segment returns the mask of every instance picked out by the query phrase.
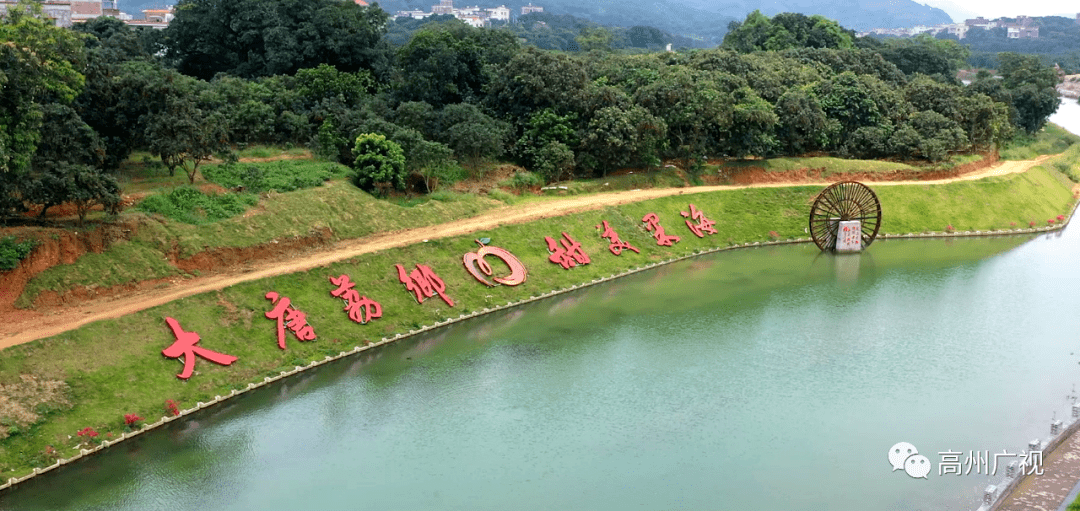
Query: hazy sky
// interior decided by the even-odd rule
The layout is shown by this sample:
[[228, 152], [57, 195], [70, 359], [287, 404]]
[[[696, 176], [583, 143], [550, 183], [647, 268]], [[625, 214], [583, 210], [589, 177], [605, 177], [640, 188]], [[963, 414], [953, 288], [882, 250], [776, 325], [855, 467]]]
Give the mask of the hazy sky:
[[1014, 17], [1018, 15], [1040, 16], [1063, 15], [1074, 17], [1080, 12], [1080, 3], [1057, 0], [1031, 0], [1027, 1], [1005, 0], [914, 0], [920, 3], [940, 8], [948, 13], [955, 21], [959, 22], [965, 19], [981, 16], [991, 19], [999, 17]]

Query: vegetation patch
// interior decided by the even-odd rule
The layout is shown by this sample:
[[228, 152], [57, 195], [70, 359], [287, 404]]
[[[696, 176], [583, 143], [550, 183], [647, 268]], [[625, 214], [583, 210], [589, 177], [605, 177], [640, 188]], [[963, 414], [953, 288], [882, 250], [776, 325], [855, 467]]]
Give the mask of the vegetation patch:
[[1065, 175], [1074, 182], [1080, 182], [1080, 144], [1076, 144], [1069, 147], [1066, 151], [1050, 158], [1042, 165], [1051, 168]]
[[1062, 153], [1080, 141], [1080, 136], [1069, 132], [1063, 128], [1051, 123], [1047, 123], [1044, 128], [1032, 135], [1021, 132], [1017, 133], [1010, 141], [1006, 143], [1004, 149], [1000, 150], [1000, 159], [1005, 160], [1029, 160], [1034, 159], [1041, 155], [1049, 155]]
[[211, 223], [238, 215], [257, 203], [257, 197], [251, 194], [209, 194], [192, 187], [179, 187], [167, 193], [152, 195], [140, 202], [136, 209], [146, 212], [158, 214], [177, 221], [194, 225]]
[[[103, 253], [88, 253], [81, 257], [73, 264], [53, 266], [32, 278], [27, 284], [23, 292], [16, 300], [14, 306], [28, 309], [43, 292], [52, 291], [60, 295], [73, 289], [106, 287], [179, 275], [180, 271], [170, 264], [165, 253], [152, 243], [142, 240], [115, 242]], [[150, 230], [155, 223], [144, 224], [144, 228]]]
[[27, 240], [19, 241], [13, 236], [6, 236], [0, 239], [0, 271], [7, 271], [16, 268], [19, 262], [29, 255], [36, 243], [32, 240]]
[[1040, 167], [1036, 167], [1025, 173], [1005, 176], [991, 177], [976, 181], [959, 181], [943, 185], [879, 186], [873, 187], [881, 202], [883, 213], [882, 232], [897, 233], [944, 232], [950, 224], [955, 231], [965, 231], [1027, 228], [1033, 221], [1036, 226], [1043, 226], [1051, 219], [1065, 212], [1064, 207], [1072, 201], [1071, 185], [1064, 182], [1060, 174]]
[[307, 159], [293, 159], [268, 162], [223, 164], [213, 164], [204, 166], [202, 170], [203, 178], [228, 189], [240, 189], [251, 192], [261, 192], [269, 190], [284, 192], [319, 186], [332, 179], [344, 177], [350, 173], [348, 167], [336, 163], [320, 162]]
[[[441, 191], [432, 194], [429, 201], [411, 205], [399, 205], [376, 199], [344, 180], [337, 180], [320, 187], [285, 193], [268, 193], [261, 201], [260, 206], [243, 214], [212, 223], [195, 224], [154, 220], [139, 213], [123, 213], [124, 217], [134, 216], [140, 226], [131, 241], [113, 244], [102, 253], [85, 255], [72, 264], [55, 266], [33, 277], [15, 303], [16, 307], [29, 308], [43, 292], [52, 291], [60, 294], [77, 288], [115, 285], [176, 275], [182, 273], [168, 262], [169, 257], [183, 259], [205, 250], [222, 247], [248, 247], [284, 238], [305, 236], [317, 229], [329, 228], [332, 240], [359, 238], [377, 233], [430, 225], [473, 216], [503, 203], [489, 198]], [[242, 194], [253, 199], [254, 195]]]
[[27, 431], [29, 427], [41, 420], [49, 410], [69, 408], [70, 404], [67, 396], [68, 386], [64, 381], [41, 378], [28, 374], [21, 374], [12, 383], [0, 384], [0, 440]]
[[729, 175], [742, 169], [759, 168], [767, 172], [788, 172], [804, 170], [811, 170], [820, 171], [823, 178], [836, 174], [861, 173], [882, 173], [917, 170], [920, 168], [903, 163], [873, 160], [849, 159], [834, 157], [782, 157], [763, 159], [729, 161], [716, 165], [710, 165], [705, 168], [721, 175]]
[[283, 157], [290, 158], [311, 158], [311, 151], [301, 147], [292, 147], [290, 143], [289, 146], [282, 148], [263, 145], [254, 145], [237, 149], [236, 154], [240, 159], [251, 158], [260, 159], [279, 158]]

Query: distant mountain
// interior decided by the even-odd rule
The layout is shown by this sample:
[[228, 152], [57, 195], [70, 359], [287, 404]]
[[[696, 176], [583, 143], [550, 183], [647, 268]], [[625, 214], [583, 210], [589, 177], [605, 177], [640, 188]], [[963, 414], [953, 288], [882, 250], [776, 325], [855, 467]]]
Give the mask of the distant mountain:
[[[569, 14], [605, 25], [629, 27], [640, 25], [652, 26], [674, 34], [688, 36], [713, 44], [719, 44], [727, 30], [728, 23], [745, 19], [746, 15], [756, 9], [770, 16], [783, 12], [796, 12], [808, 15], [819, 14], [837, 21], [846, 28], [863, 31], [875, 28], [894, 28], [953, 23], [951, 17], [943, 10], [920, 4], [911, 0], [623, 0], [531, 0], [533, 4], [544, 7], [546, 13]], [[378, 2], [383, 9], [392, 14], [397, 11], [417, 9], [429, 12], [437, 0], [384, 0]], [[514, 16], [520, 14], [520, 8], [530, 0], [457, 0], [458, 6], [475, 5], [482, 7], [493, 7], [502, 4], [510, 8]], [[138, 17], [144, 9], [175, 3], [161, 0], [119, 0], [121, 10]]]

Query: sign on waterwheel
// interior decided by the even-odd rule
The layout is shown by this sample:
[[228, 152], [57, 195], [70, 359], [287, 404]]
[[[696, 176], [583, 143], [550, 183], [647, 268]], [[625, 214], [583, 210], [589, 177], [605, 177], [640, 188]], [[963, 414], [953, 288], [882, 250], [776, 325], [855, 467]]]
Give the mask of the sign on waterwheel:
[[809, 228], [813, 241], [822, 250], [835, 250], [837, 243], [840, 222], [857, 221], [861, 222], [861, 248], [867, 248], [876, 237], [880, 226], [882, 213], [880, 203], [875, 193], [868, 187], [858, 182], [846, 181], [832, 184], [826, 188], [816, 197], [810, 213]]

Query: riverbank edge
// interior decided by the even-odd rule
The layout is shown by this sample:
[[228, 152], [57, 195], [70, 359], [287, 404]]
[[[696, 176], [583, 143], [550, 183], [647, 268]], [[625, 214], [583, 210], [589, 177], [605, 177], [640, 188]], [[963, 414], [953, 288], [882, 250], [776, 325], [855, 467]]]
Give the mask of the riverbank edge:
[[[1023, 474], [1022, 470], [1013, 478], [1005, 477], [998, 484], [993, 485], [994, 491], [989, 493], [990, 487], [984, 488], [984, 502], [975, 511], [996, 511], [1002, 507], [1017, 489], [1027, 478], [1035, 476], [1035, 474]], [[1059, 447], [1066, 444], [1067, 440], [1080, 429], [1080, 417], [1075, 417], [1074, 410], [1071, 422], [1059, 425], [1059, 432], [1055, 435], [1051, 434], [1047, 439], [1042, 441], [1041, 445], [1044, 462]], [[1075, 201], [1065, 220], [1055, 230], [1063, 229], [1071, 220], [1080, 205], [1080, 201]]]
[[[703, 255], [733, 250], [792, 244], [814, 243], [811, 238], [796, 238], [787, 240], [759, 241], [697, 250], [689, 254], [670, 258], [583, 283], [555, 290], [525, 299], [473, 312], [384, 338], [378, 341], [338, 353], [280, 373], [274, 376], [268, 376], [257, 382], [249, 382], [245, 388], [238, 390], [234, 389], [227, 395], [218, 395], [210, 402], [199, 402], [193, 407], [181, 410], [179, 414], [171, 417], [166, 416], [135, 431], [122, 433], [115, 440], [104, 440], [92, 449], [81, 449], [79, 453], [69, 458], [57, 460], [54, 464], [44, 467], [36, 467], [29, 473], [21, 477], [11, 477], [0, 485], [0, 494], [35, 477], [76, 462], [110, 447], [245, 393], [319, 366], [459, 322], [556, 296], [573, 291]], [[879, 234], [878, 239], [901, 239], [1008, 236], [1051, 233], [1064, 229], [1071, 221], [1080, 203], [1075, 199], [1065, 219], [1052, 225], [1030, 228], [987, 231], [935, 232], [896, 234]], [[999, 491], [995, 503], [1003, 502], [1022, 477], [1013, 482], [1005, 491]], [[1068, 436], [1062, 433], [1043, 455], [1048, 455]], [[1070, 432], [1080, 425], [1080, 421], [1076, 421], [1064, 430]]]

